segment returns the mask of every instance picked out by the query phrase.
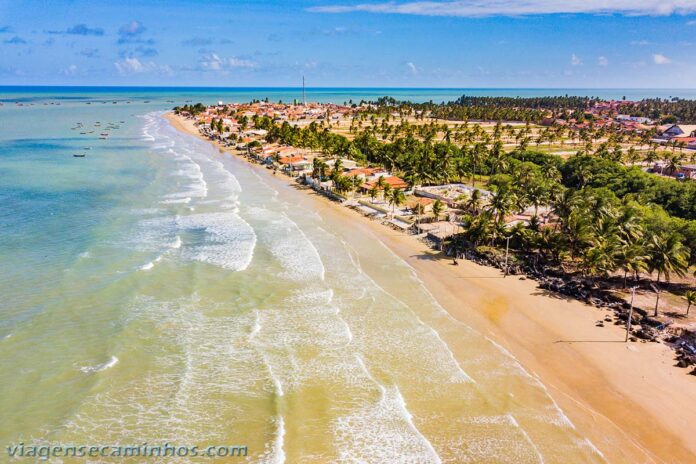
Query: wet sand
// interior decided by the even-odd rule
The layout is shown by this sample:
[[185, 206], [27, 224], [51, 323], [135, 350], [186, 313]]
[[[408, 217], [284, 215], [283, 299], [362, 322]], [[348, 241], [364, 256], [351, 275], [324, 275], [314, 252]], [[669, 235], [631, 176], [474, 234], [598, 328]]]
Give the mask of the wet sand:
[[[392, 230], [311, 192], [298, 192], [294, 180], [280, 174], [274, 176], [265, 168], [258, 166], [286, 195], [296, 195], [312, 205], [325, 220], [343, 224], [344, 239], [349, 242], [380, 241], [409, 264], [437, 300], [452, 316], [477, 330], [512, 353], [526, 369], [538, 377], [581, 434], [591, 440], [609, 462], [662, 462], [677, 463], [696, 462], [696, 438], [691, 430], [696, 418], [696, 378], [675, 367], [673, 351], [662, 343], [623, 343], [625, 329], [610, 324], [603, 328], [594, 327], [608, 312], [538, 289], [534, 280], [521, 280], [518, 276], [503, 277], [500, 271], [462, 260], [456, 267], [415, 238]], [[167, 119], [178, 129], [200, 137], [192, 121], [167, 114]]]

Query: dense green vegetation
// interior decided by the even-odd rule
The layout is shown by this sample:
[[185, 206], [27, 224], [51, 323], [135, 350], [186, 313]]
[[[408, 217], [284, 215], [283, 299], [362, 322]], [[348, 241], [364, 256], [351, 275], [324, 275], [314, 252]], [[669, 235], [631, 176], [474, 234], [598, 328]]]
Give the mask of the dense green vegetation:
[[696, 123], [696, 100], [689, 100], [674, 98], [669, 100], [665, 99], [646, 99], [636, 103], [637, 105], [631, 109], [630, 114], [636, 116], [643, 116], [662, 121], [664, 123], [674, 123], [678, 122], [685, 123]]
[[[368, 112], [379, 114], [385, 114], [396, 111], [402, 114], [429, 114], [434, 118], [450, 120], [526, 121], [538, 122], [550, 114], [561, 119], [574, 119], [581, 122], [590, 116], [584, 113], [601, 100], [594, 97], [560, 96], [550, 97], [484, 97], [464, 95], [457, 100], [445, 103], [415, 103], [404, 101], [398, 101], [390, 97], [384, 97], [369, 103], [372, 107]], [[622, 105], [622, 111], [633, 116], [647, 117], [663, 123], [696, 123], [696, 100], [674, 99], [658, 99], [646, 99], [636, 102], [627, 102]]]
[[175, 114], [179, 114], [183, 112], [187, 112], [193, 116], [197, 115], [205, 111], [207, 107], [201, 103], [197, 103], [193, 105], [186, 104], [182, 106], [178, 106], [173, 108]]
[[[443, 140], [421, 139], [408, 135], [389, 141], [379, 140], [370, 128], [358, 132], [352, 141], [314, 122], [304, 129], [285, 123], [270, 128], [267, 140], [317, 150], [334, 157], [350, 157], [362, 163], [381, 165], [403, 177], [412, 185], [467, 181], [471, 183], [484, 177], [492, 196], [486, 204], [478, 193], [461, 200], [460, 205], [465, 213], [461, 218], [465, 231], [461, 236], [472, 245], [498, 245], [505, 236], [512, 236], [512, 245], [533, 255], [537, 261], [553, 262], [579, 270], [588, 277], [600, 277], [621, 269], [627, 277], [646, 271], [657, 273], [657, 280], [685, 274], [690, 264], [696, 262], [696, 192], [696, 184], [657, 177], [595, 153], [578, 155], [565, 160], [556, 156], [519, 148], [507, 154], [496, 135], [489, 143], [465, 142], [459, 145]], [[536, 211], [545, 206], [553, 212], [549, 218], [535, 216], [528, 226], [505, 227], [505, 217], [530, 206]], [[352, 187], [334, 172], [332, 176], [344, 192]]]

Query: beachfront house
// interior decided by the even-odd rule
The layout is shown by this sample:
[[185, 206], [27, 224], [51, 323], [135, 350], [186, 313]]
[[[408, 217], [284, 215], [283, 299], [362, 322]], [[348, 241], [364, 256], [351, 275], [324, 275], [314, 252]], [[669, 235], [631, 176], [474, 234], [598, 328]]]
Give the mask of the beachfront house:
[[[408, 183], [402, 179], [396, 176], [383, 176], [384, 183], [389, 185], [391, 189], [399, 189], [404, 190], [408, 188]], [[368, 193], [374, 186], [379, 190], [383, 190], [379, 185], [379, 177], [382, 177], [381, 175], [376, 178], [372, 178], [361, 185], [360, 189], [361, 193]]]
[[345, 174], [347, 177], [354, 178], [363, 183], [368, 180], [376, 178], [380, 175], [388, 176], [388, 174], [383, 168], [371, 167], [363, 167], [361, 168], [357, 168], [351, 169], [347, 172]]
[[312, 162], [301, 156], [294, 155], [285, 157], [279, 159], [279, 164], [281, 165], [281, 169], [292, 174], [296, 174], [302, 172], [311, 170]]
[[696, 125], [691, 125], [673, 124], [662, 132], [662, 138], [668, 139], [681, 138], [692, 137], [696, 137]]

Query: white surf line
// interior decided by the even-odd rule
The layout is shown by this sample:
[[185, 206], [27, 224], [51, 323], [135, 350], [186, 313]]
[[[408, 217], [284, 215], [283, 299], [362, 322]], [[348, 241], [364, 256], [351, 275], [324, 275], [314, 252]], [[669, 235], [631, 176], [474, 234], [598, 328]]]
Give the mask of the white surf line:
[[[465, 382], [476, 383], [474, 379], [465, 372], [455, 357], [448, 345], [436, 330], [427, 324], [405, 303], [382, 287], [360, 268], [358, 268], [359, 272], [369, 279], [374, 286], [393, 299], [408, 310], [415, 318], [418, 323], [424, 327], [430, 330], [445, 349], [456, 368], [463, 377]], [[351, 246], [346, 244], [347, 246]]]
[[285, 212], [282, 212], [281, 215], [292, 224], [292, 225], [300, 234], [304, 239], [309, 244], [321, 266], [321, 280], [324, 281], [325, 277], [326, 268], [324, 264], [320, 254], [318, 250], [314, 244], [296, 222], [291, 219]]
[[[441, 464], [441, 459], [429, 440], [423, 435], [413, 422], [413, 416], [407, 408], [405, 401], [397, 385], [393, 386], [396, 396], [396, 400], [402, 416], [405, 420], [409, 428], [419, 439], [425, 446], [435, 463]], [[354, 355], [359, 365], [369, 379], [377, 386], [380, 391], [380, 402], [385, 402], [387, 399], [387, 388], [375, 379], [365, 364], [359, 353], [355, 353]]]
[[407, 408], [406, 403], [397, 385], [393, 385], [396, 393], [397, 403], [406, 419], [407, 423], [415, 435], [420, 438], [430, 453], [434, 463], [438, 464], [442, 463], [441, 459], [429, 440], [423, 435], [413, 422], [413, 416]]
[[369, 370], [366, 366], [361, 355], [358, 353], [353, 353], [358, 363], [367, 376], [378, 388], [380, 390], [381, 398], [382, 399], [386, 396], [386, 388], [374, 378]]
[[[606, 416], [591, 408], [567, 393], [549, 383], [550, 387], [556, 390], [556, 391], [575, 403], [582, 409], [594, 416], [602, 418], [610, 424], [616, 429], [632, 444], [639, 450], [645, 454], [646, 458], [650, 459], [654, 463], [660, 463], [667, 464], [667, 462], [654, 455], [651, 451], [642, 446], [632, 437], [614, 422]], [[606, 462], [607, 461], [603, 454], [592, 442], [585, 438], [589, 443]]]
[[544, 464], [544, 460], [543, 456], [531, 438], [521, 425], [517, 421], [511, 413], [508, 413], [507, 416], [512, 425], [516, 427], [522, 434], [533, 450], [537, 457], [539, 464]]
[[546, 387], [540, 380], [525, 369], [521, 364], [508, 350], [488, 336], [483, 337], [492, 344], [502, 353], [514, 362], [516, 367], [527, 377], [532, 380], [537, 387], [544, 391], [544, 393], [551, 402], [553, 406], [556, 410], [563, 423], [568, 427], [575, 430], [576, 428], [572, 421], [567, 416], [560, 407], [552, 396], [551, 396]]
[[[536, 375], [532, 375], [526, 370], [512, 353], [489, 337], [479, 333], [469, 326], [455, 317], [440, 304], [418, 276], [416, 269], [407, 262], [397, 255], [378, 237], [379, 243], [389, 252], [398, 259], [411, 270], [412, 277], [417, 281], [423, 290], [427, 293], [434, 304], [439, 307], [449, 320], [466, 329], [483, 336], [500, 351], [513, 360], [518, 369], [526, 376], [536, 381], [538, 385], [544, 390], [546, 395], [551, 401], [564, 422], [574, 430], [575, 426], [565, 414], [552, 396], [551, 396], [546, 387]], [[604, 416], [591, 410], [590, 411], [603, 417], [624, 434], [634, 445], [647, 454], [650, 452], [639, 445], [614, 423]], [[607, 462], [603, 454], [589, 439], [583, 437], [602, 459]], [[560, 392], [576, 402], [578, 401], [563, 392]]]
[[261, 328], [260, 322], [260, 318], [258, 310], [254, 310], [255, 316], [255, 321], [251, 331], [249, 335], [248, 340], [250, 344], [254, 342], [253, 341], [254, 337], [258, 334]]
[[[475, 384], [475, 380], [465, 372], [455, 357], [448, 345], [436, 330], [432, 327], [424, 323], [424, 321], [405, 303], [401, 300], [384, 289], [373, 279], [366, 273], [360, 265], [359, 260], [357, 263], [353, 257], [352, 252], [357, 253], [352, 246], [340, 238], [340, 240], [348, 252], [349, 257], [360, 273], [368, 279], [373, 285], [407, 309], [415, 317], [419, 324], [429, 329], [436, 337], [445, 348], [454, 364], [464, 377], [464, 380]], [[365, 293], [367, 289], [363, 288], [363, 296]], [[402, 259], [394, 254], [389, 250], [398, 259]], [[383, 243], [382, 246], [387, 247]]]
[[[279, 408], [278, 399], [284, 396], [284, 392], [280, 380], [274, 374], [273, 369], [266, 355], [260, 347], [253, 342], [256, 336], [261, 331], [260, 315], [258, 310], [254, 310], [255, 316], [255, 320], [248, 337], [249, 343], [259, 351], [263, 361], [268, 371], [272, 381], [276, 395], [276, 407]], [[275, 464], [281, 464], [285, 463], [286, 458], [284, 449], [285, 425], [283, 416], [279, 413], [276, 420], [277, 424], [277, 431], [273, 446]]]
[[285, 428], [284, 419], [282, 415], [279, 415], [277, 421], [278, 422], [276, 438], [274, 442], [274, 448], [275, 462], [278, 464], [282, 464], [286, 462], [286, 457], [284, 447], [284, 440], [286, 431]]

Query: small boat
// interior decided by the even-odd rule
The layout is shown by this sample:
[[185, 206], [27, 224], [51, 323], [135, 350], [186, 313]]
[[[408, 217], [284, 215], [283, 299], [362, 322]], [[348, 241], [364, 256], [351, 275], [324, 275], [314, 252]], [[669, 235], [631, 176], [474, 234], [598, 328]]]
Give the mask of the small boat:
[[79, 158], [83, 158], [87, 155], [85, 154], [73, 154], [73, 157]]
[[85, 132], [80, 132], [81, 135], [85, 135], [87, 133]]
[[90, 150], [93, 148], [91, 147], [83, 147], [84, 150]]

